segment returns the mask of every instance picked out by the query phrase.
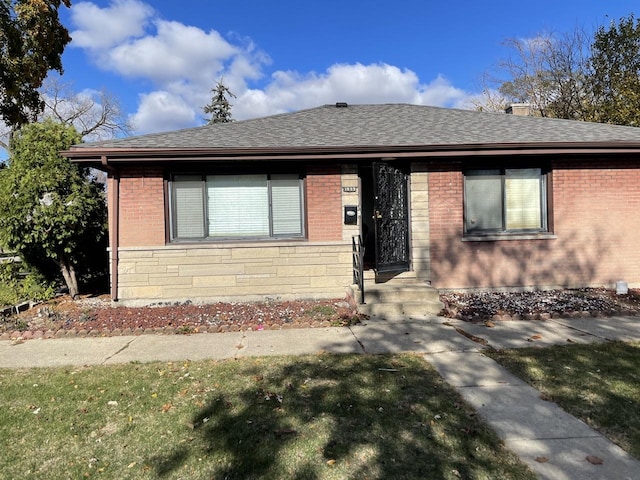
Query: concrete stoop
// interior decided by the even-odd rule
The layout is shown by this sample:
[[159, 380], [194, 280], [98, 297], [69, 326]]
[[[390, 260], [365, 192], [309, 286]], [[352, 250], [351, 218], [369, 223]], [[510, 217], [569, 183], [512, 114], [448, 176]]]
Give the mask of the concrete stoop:
[[[440, 301], [438, 290], [424, 283], [402, 281], [404, 282], [374, 283], [365, 283], [365, 304], [358, 304], [357, 308], [359, 313], [391, 320], [407, 318], [424, 318], [439, 314], [444, 306]], [[354, 286], [354, 298], [360, 300], [360, 293], [358, 287]]]

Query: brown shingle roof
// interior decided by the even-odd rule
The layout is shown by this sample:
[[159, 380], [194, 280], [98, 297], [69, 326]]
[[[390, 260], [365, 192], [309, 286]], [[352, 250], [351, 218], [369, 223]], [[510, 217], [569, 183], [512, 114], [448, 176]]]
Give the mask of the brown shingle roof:
[[640, 128], [555, 119], [519, 116], [404, 104], [381, 104], [377, 105], [352, 105], [340, 108], [330, 105], [289, 113], [223, 124], [215, 124], [194, 128], [77, 145], [71, 148], [78, 157], [84, 149], [98, 150], [177, 149], [222, 149], [228, 151], [235, 149], [258, 149], [265, 150], [319, 148], [390, 147], [476, 145], [579, 143], [620, 143], [640, 147]]

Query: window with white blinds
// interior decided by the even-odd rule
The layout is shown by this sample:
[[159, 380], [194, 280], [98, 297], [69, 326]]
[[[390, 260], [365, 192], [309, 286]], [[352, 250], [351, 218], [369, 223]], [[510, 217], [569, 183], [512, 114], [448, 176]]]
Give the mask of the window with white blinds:
[[221, 175], [221, 176], [206, 176], [206, 187], [208, 203], [208, 236], [213, 237], [235, 237], [258, 236], [269, 236], [269, 206], [268, 183], [267, 175], [245, 175], [239, 176]]
[[464, 194], [465, 232], [470, 234], [536, 232], [547, 230], [546, 179], [541, 168], [470, 170], [465, 172], [464, 183]]
[[303, 235], [302, 181], [298, 175], [279, 175], [254, 174], [250, 175], [174, 175], [171, 184], [172, 198], [172, 238], [176, 240], [199, 239], [216, 239], [290, 237], [299, 237]]
[[174, 176], [173, 187], [173, 192], [174, 236], [180, 238], [199, 238], [204, 236], [204, 198], [202, 186], [202, 180], [200, 176], [184, 175]]
[[507, 169], [505, 172], [505, 192], [506, 230], [537, 230], [542, 229], [542, 220], [541, 173], [540, 169]]
[[291, 175], [272, 175], [271, 178], [272, 223], [274, 236], [298, 236], [302, 235], [302, 204], [301, 197], [300, 180], [297, 176]]

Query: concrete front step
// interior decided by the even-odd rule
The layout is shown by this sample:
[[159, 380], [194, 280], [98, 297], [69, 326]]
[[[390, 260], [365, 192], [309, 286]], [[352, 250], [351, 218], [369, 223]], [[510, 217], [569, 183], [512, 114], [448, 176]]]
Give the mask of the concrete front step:
[[[444, 305], [440, 302], [438, 290], [424, 283], [392, 282], [385, 283], [365, 282], [365, 300], [366, 304], [358, 305], [358, 311], [365, 314], [379, 316], [391, 319], [406, 317], [422, 317], [432, 315], [439, 315]], [[354, 298], [359, 299], [361, 294], [355, 287]]]
[[404, 303], [409, 302], [413, 303], [424, 302], [439, 302], [439, 294], [438, 290], [426, 284], [415, 283], [411, 283], [389, 284], [391, 283], [377, 284], [365, 283], [365, 295], [367, 303], [373, 302], [380, 303]]
[[393, 319], [409, 317], [417, 317], [417, 318], [435, 315], [438, 315], [442, 309], [442, 302], [428, 302], [386, 303], [370, 303], [358, 305], [357, 309], [359, 313], [374, 316], [383, 317], [387, 319]]

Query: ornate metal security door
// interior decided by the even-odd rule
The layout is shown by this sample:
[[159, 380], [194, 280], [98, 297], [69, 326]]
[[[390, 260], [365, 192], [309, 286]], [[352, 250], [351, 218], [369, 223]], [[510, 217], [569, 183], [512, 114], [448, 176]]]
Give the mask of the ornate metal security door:
[[373, 173], [375, 202], [374, 203], [376, 269], [378, 273], [405, 271], [409, 269], [409, 238], [407, 184], [407, 175], [399, 169], [387, 163], [373, 163]]

